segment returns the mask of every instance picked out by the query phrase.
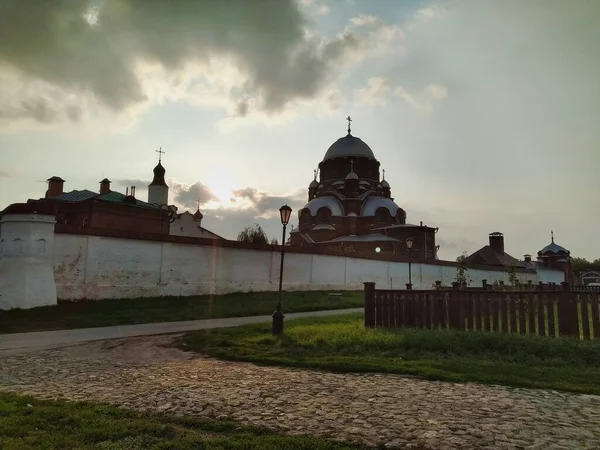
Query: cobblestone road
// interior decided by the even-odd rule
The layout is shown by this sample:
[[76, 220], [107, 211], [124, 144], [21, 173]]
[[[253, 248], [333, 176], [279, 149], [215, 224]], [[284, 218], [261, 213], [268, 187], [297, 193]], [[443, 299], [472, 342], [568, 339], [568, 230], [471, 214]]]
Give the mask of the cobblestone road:
[[262, 367], [250, 364], [218, 361], [182, 352], [168, 346], [171, 337], [162, 336], [98, 342], [60, 349], [0, 357], [0, 390], [33, 395], [37, 397], [105, 402], [141, 410], [156, 410], [177, 414], [231, 418], [244, 424], [265, 426], [291, 434], [311, 434], [375, 445], [384, 443], [390, 448], [465, 449], [600, 449], [600, 397], [472, 384], [460, 384], [426, 381], [390, 375], [366, 374], [335, 374], [315, 371]]

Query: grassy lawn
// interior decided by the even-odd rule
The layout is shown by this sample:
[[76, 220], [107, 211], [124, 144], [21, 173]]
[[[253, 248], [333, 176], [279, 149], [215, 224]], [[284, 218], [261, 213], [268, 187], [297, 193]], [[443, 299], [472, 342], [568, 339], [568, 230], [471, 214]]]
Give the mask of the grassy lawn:
[[245, 428], [228, 421], [191, 418], [180, 418], [158, 413], [144, 413], [107, 406], [82, 403], [73, 403], [57, 401], [42, 401], [6, 393], [0, 393], [0, 446], [3, 450], [44, 449], [99, 449], [106, 450], [179, 449], [241, 449], [306, 450], [319, 449], [326, 450], [357, 449], [361, 447], [305, 436], [284, 436], [265, 429], [255, 428]]
[[384, 372], [412, 375], [428, 379], [462, 382], [468, 381], [519, 387], [543, 388], [595, 394], [600, 394], [600, 342], [463, 331], [435, 331], [408, 329], [388, 330], [364, 329], [362, 316], [357, 313], [335, 316], [292, 320], [286, 322], [284, 335], [279, 338], [271, 336], [268, 324], [252, 325], [187, 333], [178, 344], [184, 349], [197, 351], [225, 359], [247, 361], [271, 365], [305, 367], [345, 372]]
[[[106, 300], [70, 302], [61, 302], [56, 306], [41, 307], [25, 310], [0, 311], [0, 333], [8, 333], [98, 327], [133, 324], [261, 315], [272, 314], [277, 302], [277, 292], [254, 292], [252, 293], [239, 293], [216, 296], [168, 297]], [[328, 296], [328, 292], [283, 292], [283, 305], [285, 313], [363, 307], [363, 292], [344, 292], [342, 296]]]

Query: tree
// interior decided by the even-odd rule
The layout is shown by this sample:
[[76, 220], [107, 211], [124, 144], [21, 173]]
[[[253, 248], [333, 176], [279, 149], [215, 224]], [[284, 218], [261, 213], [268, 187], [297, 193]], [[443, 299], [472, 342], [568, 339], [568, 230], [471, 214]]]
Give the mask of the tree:
[[256, 224], [252, 227], [247, 227], [238, 234], [237, 241], [247, 243], [257, 244], [268, 245], [269, 242], [266, 234], [262, 228], [259, 224]]
[[278, 240], [275, 238], [273, 238], [270, 243], [272, 245], [278, 245]]
[[456, 260], [459, 264], [456, 272], [455, 281], [459, 283], [460, 286], [465, 287], [473, 280], [470, 280], [467, 274], [467, 253], [466, 251], [460, 256]]
[[581, 274], [585, 272], [592, 271], [600, 271], [600, 259], [597, 259], [591, 262], [584, 258], [578, 257], [573, 257], [571, 260], [573, 264], [573, 269], [575, 273]]

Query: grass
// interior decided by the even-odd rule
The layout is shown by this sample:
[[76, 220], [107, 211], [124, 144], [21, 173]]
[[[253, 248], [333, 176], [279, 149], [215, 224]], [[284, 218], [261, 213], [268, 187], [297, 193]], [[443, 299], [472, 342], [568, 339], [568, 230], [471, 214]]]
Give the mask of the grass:
[[[7, 311], [0, 311], [0, 333], [9, 333], [83, 328], [148, 323], [262, 315], [270, 314], [275, 310], [278, 292], [254, 292], [252, 293], [237, 293], [218, 296], [166, 297], [100, 300], [93, 301], [61, 302], [56, 306], [41, 307], [25, 310], [16, 309]], [[342, 296], [328, 296], [328, 292], [313, 292], [285, 292], [282, 298], [285, 313], [363, 307], [363, 292], [344, 292]]]
[[552, 389], [600, 395], [600, 342], [513, 335], [501, 333], [487, 333], [443, 330], [439, 331], [408, 329], [387, 330], [365, 329], [362, 316], [358, 313], [337, 316], [309, 318], [286, 321], [284, 335], [278, 338], [271, 335], [268, 324], [252, 325], [187, 333], [178, 343], [181, 348], [196, 351], [224, 359], [246, 361], [262, 364], [312, 368], [343, 372], [383, 372], [412, 375], [427, 379], [460, 382], [475, 382], [519, 387]]
[[242, 427], [227, 421], [185, 417], [179, 418], [159, 413], [144, 413], [110, 406], [59, 401], [43, 401], [7, 393], [0, 393], [0, 448], [5, 450], [44, 449], [98, 449], [104, 450], [179, 449], [221, 449], [310, 450], [315, 449], [328, 450], [357, 449], [361, 447], [307, 436], [285, 436], [266, 429]]

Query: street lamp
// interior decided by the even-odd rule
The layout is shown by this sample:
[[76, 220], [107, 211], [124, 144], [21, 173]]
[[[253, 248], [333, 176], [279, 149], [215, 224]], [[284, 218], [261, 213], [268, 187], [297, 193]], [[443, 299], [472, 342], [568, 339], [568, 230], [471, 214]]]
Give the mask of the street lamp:
[[280, 213], [281, 222], [283, 226], [283, 232], [281, 246], [280, 276], [279, 279], [279, 289], [278, 300], [276, 310], [273, 314], [272, 331], [272, 335], [280, 335], [283, 331], [283, 323], [284, 315], [282, 311], [282, 282], [285, 247], [286, 227], [291, 216], [292, 208], [286, 204], [279, 209]]
[[414, 240], [410, 237], [406, 239], [406, 245], [408, 253], [408, 260], [409, 278], [409, 282], [406, 286], [407, 290], [412, 290], [412, 283], [411, 262], [411, 249], [412, 251]]

